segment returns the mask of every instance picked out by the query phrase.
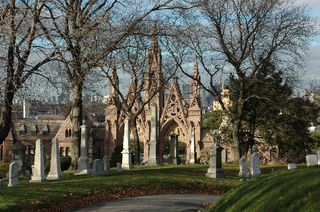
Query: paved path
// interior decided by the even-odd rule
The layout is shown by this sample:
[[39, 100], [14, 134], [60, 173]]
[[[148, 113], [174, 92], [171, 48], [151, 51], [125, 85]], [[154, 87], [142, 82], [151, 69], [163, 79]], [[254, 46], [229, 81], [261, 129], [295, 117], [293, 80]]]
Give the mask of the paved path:
[[79, 212], [94, 211], [102, 212], [103, 211], [121, 212], [127, 211], [131, 212], [150, 211], [164, 212], [193, 211], [197, 211], [202, 208], [204, 203], [211, 203], [218, 200], [222, 196], [210, 195], [189, 195], [169, 194], [167, 195], [157, 195], [136, 197], [128, 199], [117, 200], [115, 201], [101, 202], [89, 207], [78, 210]]

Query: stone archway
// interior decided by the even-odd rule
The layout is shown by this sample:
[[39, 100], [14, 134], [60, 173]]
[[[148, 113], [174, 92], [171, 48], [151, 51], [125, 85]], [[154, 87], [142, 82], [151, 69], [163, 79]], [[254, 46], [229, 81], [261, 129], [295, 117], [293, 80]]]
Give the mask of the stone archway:
[[160, 157], [164, 159], [165, 161], [170, 162], [169, 158], [169, 154], [171, 157], [172, 151], [171, 153], [173, 139], [172, 135], [176, 135], [177, 137], [177, 142], [175, 147], [181, 153], [183, 153], [183, 160], [185, 160], [187, 156], [187, 143], [188, 145], [187, 138], [188, 134], [187, 133], [187, 129], [177, 120], [173, 118], [169, 120], [161, 127], [160, 131], [159, 142], [159, 149]]

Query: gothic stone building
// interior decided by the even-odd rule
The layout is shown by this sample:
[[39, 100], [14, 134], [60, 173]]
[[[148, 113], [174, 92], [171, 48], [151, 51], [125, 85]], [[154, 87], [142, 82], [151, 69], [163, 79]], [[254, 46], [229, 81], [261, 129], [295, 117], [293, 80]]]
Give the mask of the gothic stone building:
[[[200, 151], [203, 145], [201, 139], [201, 109], [199, 85], [197, 80], [191, 80], [190, 84], [191, 96], [190, 101], [187, 102], [183, 100], [177, 78], [171, 84], [167, 83], [166, 86], [160, 85], [163, 81], [162, 64], [161, 50], [159, 47], [156, 33], [152, 34], [151, 46], [148, 51], [148, 62], [147, 73], [145, 77], [144, 92], [144, 101], [151, 99], [144, 107], [143, 111], [139, 116], [137, 120], [137, 126], [139, 133], [139, 139], [143, 142], [144, 162], [148, 161], [149, 152], [149, 145], [151, 130], [151, 106], [155, 105], [157, 109], [157, 156], [161, 162], [164, 155], [165, 149], [169, 142], [170, 135], [174, 134], [178, 135], [179, 144], [184, 143], [183, 147], [185, 148], [186, 156], [186, 162], [189, 162], [190, 145], [192, 134], [194, 128], [197, 157], [200, 158]], [[106, 134], [105, 154], [111, 155], [115, 147], [122, 144], [123, 140], [123, 124], [124, 116], [119, 109], [121, 104], [116, 91], [110, 86], [110, 93], [105, 112]], [[111, 76], [112, 84], [118, 85], [119, 81], [116, 72], [115, 66], [113, 66], [112, 77]], [[193, 71], [193, 78], [200, 80], [198, 65], [196, 64]], [[135, 98], [135, 104], [132, 109], [133, 111], [141, 106], [140, 98]], [[132, 86], [129, 86], [129, 94]], [[168, 95], [165, 96], [166, 91]]]

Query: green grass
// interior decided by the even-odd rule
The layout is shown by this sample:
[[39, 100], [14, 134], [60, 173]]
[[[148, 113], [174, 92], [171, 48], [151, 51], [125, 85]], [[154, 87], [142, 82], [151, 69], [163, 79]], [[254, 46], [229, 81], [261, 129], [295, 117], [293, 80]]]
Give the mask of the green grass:
[[66, 174], [63, 180], [57, 181], [49, 181], [41, 183], [30, 183], [25, 179], [19, 179], [19, 186], [14, 188], [9, 188], [5, 187], [0, 189], [0, 211], [17, 211], [27, 208], [31, 210], [49, 208], [61, 208], [66, 210], [71, 208], [84, 206], [102, 200], [111, 200], [125, 197], [164, 193], [196, 193], [221, 194], [239, 185], [240, 183], [237, 177], [237, 167], [230, 165], [226, 166], [226, 178], [221, 180], [206, 178], [205, 175], [208, 166], [202, 165], [175, 166], [169, 165], [163, 166], [150, 167], [146, 166], [136, 167], [132, 170], [119, 173], [113, 169], [109, 175], [97, 177], [95, 176], [75, 176], [71, 174]]
[[295, 170], [284, 170], [275, 172], [250, 179], [246, 181], [238, 187], [233, 189], [226, 193], [222, 199], [217, 203], [211, 211], [288, 211], [320, 211], [320, 167], [302, 167]]

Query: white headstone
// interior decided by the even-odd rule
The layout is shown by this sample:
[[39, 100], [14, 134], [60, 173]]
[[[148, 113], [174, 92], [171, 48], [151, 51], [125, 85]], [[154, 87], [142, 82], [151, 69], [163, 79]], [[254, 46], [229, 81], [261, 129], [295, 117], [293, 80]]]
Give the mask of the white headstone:
[[117, 170], [118, 172], [122, 172], [123, 171], [121, 163], [117, 163]]
[[80, 153], [80, 157], [78, 161], [78, 168], [77, 173], [74, 174], [76, 175], [85, 175], [90, 173], [89, 166], [89, 159], [87, 155], [87, 130], [86, 125], [81, 125], [81, 140]]
[[9, 182], [8, 187], [16, 187], [18, 184], [18, 180], [20, 168], [19, 164], [16, 162], [12, 162], [11, 164], [10, 162], [9, 171]]
[[297, 167], [298, 166], [294, 163], [289, 163], [288, 166], [288, 170], [296, 169]]
[[99, 159], [95, 159], [93, 162], [93, 170], [92, 174], [96, 176], [101, 176], [105, 175], [104, 167], [104, 163], [103, 160]]
[[131, 133], [129, 119], [126, 119], [124, 125], [124, 136], [123, 143], [122, 160], [122, 168], [126, 170], [129, 170], [131, 167], [132, 166], [131, 161], [130, 144], [130, 131]]
[[252, 150], [253, 148], [253, 154], [251, 155], [250, 172], [251, 176], [256, 176], [261, 174], [260, 167], [260, 159], [256, 145], [253, 145]]
[[61, 170], [60, 153], [59, 146], [59, 142], [57, 138], [53, 138], [52, 141], [51, 156], [50, 169], [49, 173], [47, 177], [47, 180], [59, 180], [61, 177], [62, 179], [63, 174]]
[[247, 164], [246, 157], [244, 156], [242, 156], [239, 161], [240, 170], [239, 171], [239, 177], [242, 178], [247, 178], [249, 174], [248, 175]]
[[152, 105], [151, 108], [151, 129], [149, 147], [149, 156], [147, 164], [150, 165], [157, 165], [157, 157], [156, 153], [157, 147], [157, 107], [156, 105]]
[[309, 154], [311, 155], [307, 155], [306, 158], [306, 162], [308, 167], [310, 166], [314, 166], [318, 164], [318, 160], [317, 155], [313, 154]]
[[191, 164], [195, 164], [196, 157], [195, 144], [195, 129], [196, 128], [192, 127], [192, 133], [190, 147], [190, 159], [189, 163]]
[[45, 169], [44, 158], [43, 143], [42, 139], [38, 139], [36, 142], [35, 154], [34, 159], [34, 164], [32, 172], [32, 174], [30, 182], [41, 182], [45, 180]]

